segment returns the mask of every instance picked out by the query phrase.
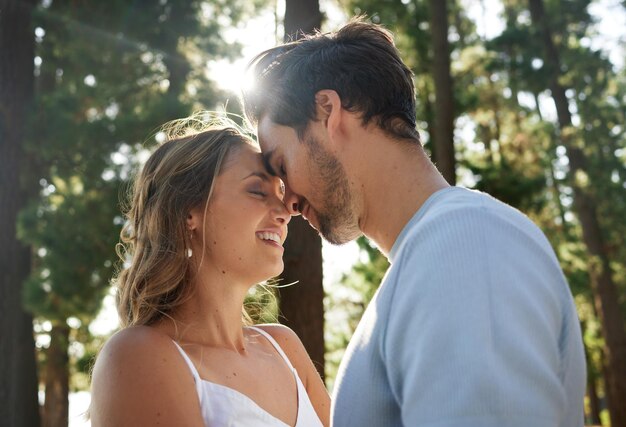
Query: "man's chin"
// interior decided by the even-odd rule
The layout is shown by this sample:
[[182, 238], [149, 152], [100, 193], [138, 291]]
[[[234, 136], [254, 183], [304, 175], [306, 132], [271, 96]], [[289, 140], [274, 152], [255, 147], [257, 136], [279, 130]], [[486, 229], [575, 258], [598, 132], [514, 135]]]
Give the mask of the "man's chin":
[[361, 232], [358, 228], [346, 226], [341, 227], [339, 226], [333, 226], [330, 224], [322, 223], [319, 230], [316, 228], [319, 234], [328, 242], [334, 245], [342, 245], [354, 240], [355, 240], [363, 234]]
[[302, 216], [317, 233], [328, 242], [334, 245], [342, 245], [356, 239], [362, 235], [358, 225], [352, 226], [345, 224], [334, 224], [332, 220], [324, 215], [318, 216], [317, 212], [309, 207], [302, 212]]

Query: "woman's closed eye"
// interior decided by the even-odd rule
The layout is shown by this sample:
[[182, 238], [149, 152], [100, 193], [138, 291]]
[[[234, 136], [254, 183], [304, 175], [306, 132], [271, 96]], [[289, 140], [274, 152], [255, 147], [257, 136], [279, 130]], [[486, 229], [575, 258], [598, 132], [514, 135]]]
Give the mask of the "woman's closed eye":
[[264, 191], [260, 189], [252, 189], [248, 190], [249, 193], [262, 197], [266, 197], [267, 195], [268, 194]]

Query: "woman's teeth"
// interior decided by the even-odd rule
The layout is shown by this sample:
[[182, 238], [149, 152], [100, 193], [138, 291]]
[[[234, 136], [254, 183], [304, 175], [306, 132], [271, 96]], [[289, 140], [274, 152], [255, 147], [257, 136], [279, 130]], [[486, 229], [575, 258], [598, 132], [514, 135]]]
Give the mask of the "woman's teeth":
[[262, 239], [263, 240], [269, 240], [277, 243], [280, 244], [280, 235], [276, 233], [268, 232], [257, 232], [256, 234], [258, 238]]

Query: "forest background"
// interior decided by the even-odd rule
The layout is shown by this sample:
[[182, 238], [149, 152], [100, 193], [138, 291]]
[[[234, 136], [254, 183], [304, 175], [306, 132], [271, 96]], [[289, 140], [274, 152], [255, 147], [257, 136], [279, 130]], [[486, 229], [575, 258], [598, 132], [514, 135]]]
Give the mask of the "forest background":
[[[123, 221], [119, 205], [132, 173], [163, 137], [158, 126], [201, 109], [241, 114], [236, 87], [246, 83], [242, 69], [253, 54], [299, 33], [334, 30], [352, 16], [362, 14], [392, 30], [403, 57], [415, 73], [418, 124], [428, 150], [448, 182], [487, 192], [524, 212], [540, 226], [552, 243], [574, 294], [584, 336], [588, 367], [586, 423], [626, 427], [626, 132], [625, 1], [614, 0], [325, 0], [248, 1], [238, 0], [108, 0], [0, 0], [0, 363], [0, 418], [12, 426], [51, 426], [84, 425], [84, 419], [69, 414], [69, 396], [88, 396], [89, 371], [99, 347], [116, 326], [110, 322], [111, 277], [117, 262], [114, 249]], [[330, 389], [348, 339], [387, 268], [387, 260], [364, 238], [344, 252], [327, 248], [303, 221], [293, 220], [286, 249], [283, 283], [299, 281], [298, 285], [277, 290], [278, 306], [254, 291], [250, 296], [260, 322], [276, 316], [299, 334]], [[355, 262], [341, 277], [336, 272]]]

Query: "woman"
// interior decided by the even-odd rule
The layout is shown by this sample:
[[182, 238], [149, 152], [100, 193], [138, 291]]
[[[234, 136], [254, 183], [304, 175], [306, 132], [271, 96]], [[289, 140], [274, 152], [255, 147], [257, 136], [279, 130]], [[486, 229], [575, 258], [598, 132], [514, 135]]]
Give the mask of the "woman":
[[93, 426], [294, 426], [299, 427], [329, 425], [330, 398], [299, 338], [290, 329], [279, 325], [245, 326], [241, 316], [244, 297], [254, 284], [278, 275], [283, 269], [283, 246], [290, 217], [283, 203], [284, 189], [282, 182], [265, 171], [257, 146], [233, 127], [213, 127], [194, 135], [175, 138], [164, 143], [151, 155], [137, 179], [122, 239], [126, 244], [126, 253], [120, 255], [126, 263], [116, 280], [118, 288], [118, 310], [123, 328], [109, 340], [101, 351], [93, 371], [91, 417]]

